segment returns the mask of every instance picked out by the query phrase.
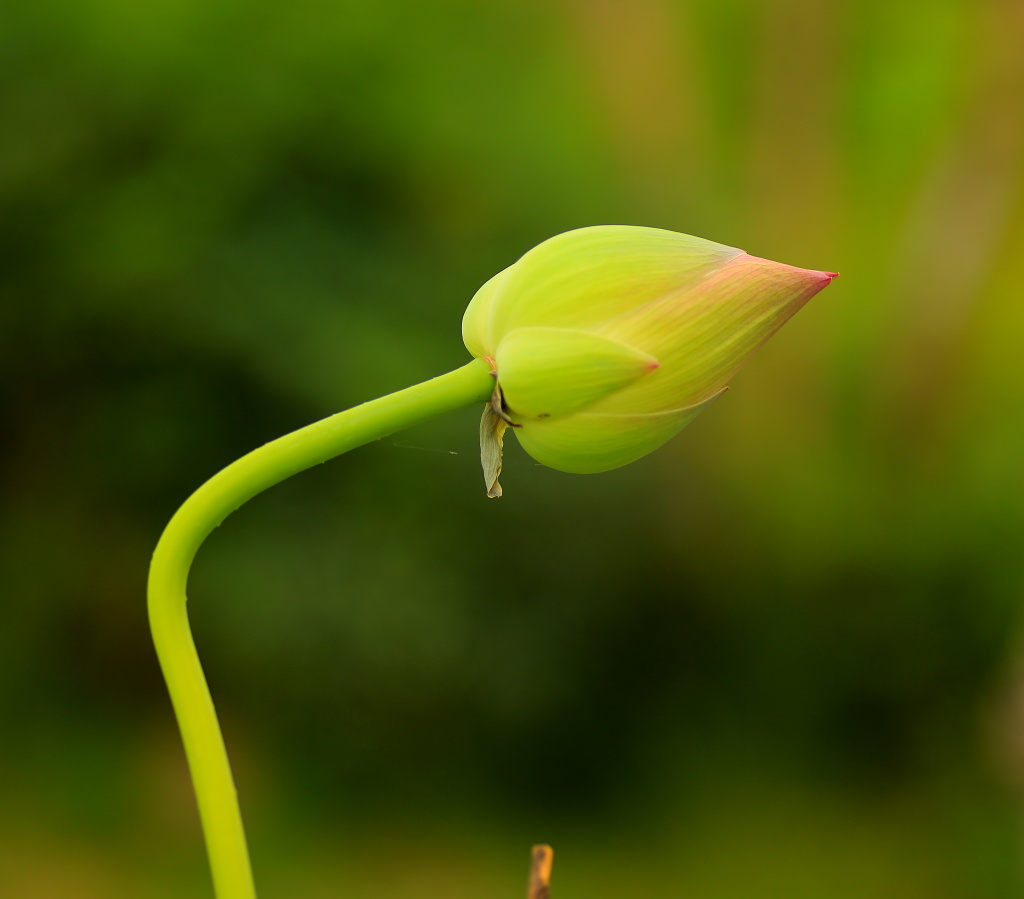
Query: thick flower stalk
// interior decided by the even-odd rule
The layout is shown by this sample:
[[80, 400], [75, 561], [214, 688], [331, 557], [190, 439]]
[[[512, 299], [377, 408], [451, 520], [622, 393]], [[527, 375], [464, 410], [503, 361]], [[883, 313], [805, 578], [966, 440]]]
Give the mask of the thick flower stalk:
[[[501, 435], [510, 424], [529, 453], [543, 463], [570, 472], [602, 471], [630, 462], [662, 444], [712, 401], [747, 357], [835, 275], [783, 266], [709, 241], [652, 229], [617, 226], [582, 229], [548, 240], [484, 285], [472, 300], [463, 323], [465, 343], [476, 358], [455, 371], [323, 419], [254, 450], [205, 482], [178, 510], [160, 538], [149, 572], [149, 615], [156, 649], [179, 723], [197, 797], [218, 899], [254, 899], [255, 891], [240, 811], [217, 717], [191, 635], [185, 603], [190, 566], [204, 539], [234, 510], [274, 484], [337, 455], [448, 411], [487, 402], [481, 425], [481, 449], [489, 495], [500, 496]], [[531, 893], [547, 895], [550, 848], [536, 846]]]
[[525, 450], [541, 463], [566, 472], [599, 472], [626, 464], [662, 445], [726, 390], [727, 382], [753, 352], [836, 275], [797, 268], [748, 255], [740, 250], [686, 235], [656, 229], [627, 226], [599, 226], [568, 232], [545, 241], [485, 284], [473, 298], [463, 320], [463, 339], [471, 354], [492, 364], [497, 388], [481, 424], [482, 456], [490, 496], [499, 496], [500, 442], [504, 427], [511, 424]]

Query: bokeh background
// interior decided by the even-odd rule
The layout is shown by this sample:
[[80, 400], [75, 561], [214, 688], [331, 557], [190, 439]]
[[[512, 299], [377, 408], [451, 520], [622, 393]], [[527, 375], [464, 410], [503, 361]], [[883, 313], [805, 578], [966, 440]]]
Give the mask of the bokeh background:
[[250, 448], [323, 415], [461, 365], [460, 315], [478, 285], [546, 236], [584, 224], [635, 223], [694, 233], [792, 264], [843, 272], [736, 377], [731, 394], [650, 459], [604, 476], [558, 475], [510, 449], [500, 502], [484, 499], [472, 408], [362, 449], [274, 489], [233, 516], [202, 549], [191, 583], [191, 615], [235, 765], [262, 897], [499, 899], [524, 895], [530, 843], [555, 844], [555, 898], [999, 899], [1024, 890], [1024, 68], [1024, 7], [1015, 0], [430, 0], [290, 0], [36, 0], [0, 11], [0, 896], [15, 899], [212, 896], [185, 762], [148, 636], [143, 596], [147, 559], [165, 521], [195, 485]]

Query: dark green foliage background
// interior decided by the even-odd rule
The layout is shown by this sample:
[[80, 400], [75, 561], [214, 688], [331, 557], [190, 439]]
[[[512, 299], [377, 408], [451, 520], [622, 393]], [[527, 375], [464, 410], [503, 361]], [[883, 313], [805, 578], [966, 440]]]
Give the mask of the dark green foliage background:
[[521, 895], [529, 843], [554, 842], [557, 899], [616, 897], [1011, 897], [1024, 888], [1020, 838], [1024, 757], [1020, 599], [1024, 585], [1024, 309], [1021, 290], [1024, 249], [1024, 15], [1011, 0], [842, 0], [412, 2], [36, 0], [0, 11], [0, 896], [12, 899], [210, 896], [192, 794], [146, 627], [143, 591], [148, 557], [166, 519], [197, 484], [248, 449], [318, 417], [463, 364], [459, 317], [478, 285], [546, 236], [586, 224], [626, 222], [696, 233], [774, 259], [843, 273], [737, 377], [730, 395], [649, 460], [605, 476], [561, 476], [510, 450], [500, 502], [486, 501], [477, 462], [475, 409], [368, 447], [276, 488], [232, 517], [200, 553], [190, 589], [191, 615], [237, 769], [262, 896], [477, 899]]

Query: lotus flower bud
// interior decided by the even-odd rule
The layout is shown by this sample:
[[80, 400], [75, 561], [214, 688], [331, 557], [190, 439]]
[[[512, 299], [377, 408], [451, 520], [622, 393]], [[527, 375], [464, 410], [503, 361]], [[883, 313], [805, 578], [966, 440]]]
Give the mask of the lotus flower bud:
[[526, 451], [540, 463], [567, 472], [598, 472], [618, 467], [649, 453], [673, 436], [727, 389], [726, 384], [748, 357], [836, 275], [806, 270], [751, 256], [740, 250], [690, 236], [657, 229], [628, 226], [597, 226], [567, 232], [545, 241], [482, 286], [471, 301], [463, 320], [463, 340], [473, 356], [490, 361], [496, 381], [495, 393], [481, 423], [482, 456], [490, 496], [499, 496], [501, 433], [510, 424]]

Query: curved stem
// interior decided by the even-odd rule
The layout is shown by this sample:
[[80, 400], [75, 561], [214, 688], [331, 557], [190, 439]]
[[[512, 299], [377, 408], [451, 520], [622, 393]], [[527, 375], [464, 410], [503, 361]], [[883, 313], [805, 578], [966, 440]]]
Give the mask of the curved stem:
[[186, 586], [189, 568], [202, 542], [229, 514], [257, 494], [299, 472], [356, 447], [456, 408], [487, 401], [495, 387], [488, 365], [478, 359], [455, 371], [334, 415], [275, 440], [237, 460], [201, 486], [176, 512], [161, 537], [152, 559], [148, 587], [149, 618], [155, 646], [179, 724], [195, 790], [218, 899], [255, 899], [255, 889], [237, 797], [217, 717], [190, 631], [186, 607]]

